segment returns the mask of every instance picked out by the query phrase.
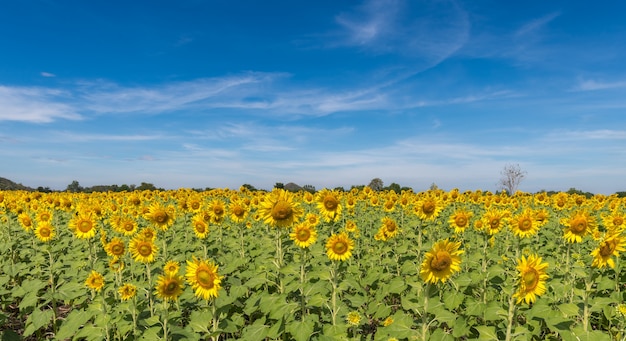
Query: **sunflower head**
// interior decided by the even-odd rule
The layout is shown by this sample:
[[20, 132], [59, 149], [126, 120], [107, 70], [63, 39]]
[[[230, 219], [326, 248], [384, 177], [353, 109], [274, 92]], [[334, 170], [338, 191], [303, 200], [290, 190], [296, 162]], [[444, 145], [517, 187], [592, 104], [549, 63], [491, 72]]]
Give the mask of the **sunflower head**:
[[69, 223], [68, 226], [74, 233], [77, 238], [84, 239], [90, 239], [94, 237], [96, 232], [96, 222], [91, 214], [82, 214], [78, 213]]
[[92, 270], [92, 271], [88, 277], [85, 282], [85, 285], [89, 288], [97, 292], [101, 290], [103, 288], [104, 284], [104, 279], [103, 275], [98, 272], [94, 270]]
[[340, 233], [331, 235], [326, 243], [327, 256], [332, 260], [339, 261], [344, 261], [348, 259], [352, 256], [352, 251], [354, 247], [354, 241], [348, 236], [346, 232], [342, 232]]
[[45, 223], [39, 222], [35, 230], [35, 235], [40, 241], [44, 242], [48, 242], [54, 238], [56, 234], [54, 228], [50, 223], [46, 222]]
[[111, 257], [121, 257], [125, 252], [126, 251], [124, 242], [119, 238], [113, 238], [110, 242], [105, 245], [105, 252]]
[[517, 299], [518, 304], [523, 301], [528, 304], [533, 303], [536, 301], [537, 296], [544, 294], [546, 290], [545, 282], [549, 276], [545, 272], [549, 264], [542, 262], [542, 258], [534, 255], [524, 256], [518, 261], [517, 269], [519, 273], [518, 291], [512, 296]]
[[358, 326], [360, 323], [362, 318], [360, 313], [357, 311], [352, 311], [348, 313], [346, 317], [346, 321], [349, 325], [354, 326]]
[[194, 257], [192, 261], [187, 261], [187, 267], [185, 277], [194, 290], [196, 296], [202, 299], [207, 300], [218, 297], [218, 292], [221, 288], [221, 282], [222, 276], [219, 276], [218, 272], [218, 266], [212, 262], [207, 260], [200, 260]]
[[303, 210], [300, 208], [298, 203], [294, 201], [293, 194], [282, 189], [274, 189], [271, 193], [267, 194], [263, 201], [259, 203], [259, 207], [258, 211], [262, 220], [268, 225], [278, 227], [291, 227], [303, 214]]
[[164, 275], [160, 275], [157, 281], [156, 288], [156, 296], [164, 300], [164, 301], [177, 300], [182, 293], [183, 287], [184, 285], [182, 276], [175, 274], [166, 274]]
[[593, 257], [592, 266], [599, 268], [602, 268], [608, 265], [609, 267], [613, 268], [615, 267], [615, 263], [612, 256], [619, 257], [620, 252], [625, 250], [626, 244], [626, 239], [618, 233], [607, 236], [604, 240], [600, 242], [597, 248], [593, 250], [591, 254]]
[[597, 228], [597, 223], [594, 217], [587, 211], [581, 210], [573, 213], [569, 218], [565, 218], [561, 220], [561, 224], [566, 227], [563, 236], [568, 242], [573, 243], [578, 243], [582, 242], [583, 237], [587, 235], [593, 235]]
[[154, 261], [156, 253], [158, 252], [158, 247], [154, 244], [152, 240], [148, 240], [140, 237], [135, 237], [130, 241], [129, 246], [130, 251], [134, 260], [138, 262], [145, 263], [150, 263]]
[[422, 279], [428, 283], [446, 282], [451, 277], [453, 273], [460, 271], [460, 266], [461, 260], [460, 256], [464, 251], [459, 249], [461, 242], [452, 242], [447, 239], [442, 241], [437, 242], [430, 251], [426, 253], [425, 258], [421, 265], [420, 276]]
[[120, 295], [121, 300], [125, 301], [131, 299], [135, 296], [137, 291], [137, 287], [131, 283], [127, 283], [118, 289], [118, 292]]
[[327, 189], [324, 189], [317, 193], [316, 199], [318, 211], [325, 221], [329, 222], [338, 220], [340, 216], [342, 211], [341, 196], [339, 192]]
[[306, 222], [304, 222], [299, 224], [295, 225], [290, 235], [290, 239], [294, 241], [295, 244], [301, 248], [307, 248], [311, 246], [317, 239], [317, 233], [314, 227]]

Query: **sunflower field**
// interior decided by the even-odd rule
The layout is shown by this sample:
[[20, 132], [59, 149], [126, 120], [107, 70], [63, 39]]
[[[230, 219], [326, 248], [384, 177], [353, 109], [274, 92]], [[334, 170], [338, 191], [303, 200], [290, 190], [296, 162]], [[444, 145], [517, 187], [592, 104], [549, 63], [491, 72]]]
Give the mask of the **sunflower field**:
[[0, 191], [0, 339], [5, 340], [367, 340], [626, 340], [626, 277], [622, 271], [622, 254], [626, 249], [626, 200], [617, 196], [535, 193], [496, 194], [480, 191], [375, 191], [368, 187], [344, 192], [326, 189], [316, 192], [259, 191], [218, 189], [202, 192], [190, 190], [107, 193], [54, 193]]

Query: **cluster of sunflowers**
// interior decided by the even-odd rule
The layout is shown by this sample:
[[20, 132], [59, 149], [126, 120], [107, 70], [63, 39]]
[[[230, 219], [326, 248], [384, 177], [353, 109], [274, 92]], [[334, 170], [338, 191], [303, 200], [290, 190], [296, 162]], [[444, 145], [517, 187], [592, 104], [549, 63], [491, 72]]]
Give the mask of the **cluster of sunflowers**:
[[[16, 333], [58, 338], [84, 330], [78, 337], [120, 339], [157, 336], [167, 339], [176, 335], [191, 339], [268, 338], [318, 339], [333, 338], [378, 339], [427, 338], [431, 337], [525, 339], [590, 335], [599, 329], [614, 337], [624, 335], [622, 280], [620, 257], [626, 246], [625, 199], [600, 194], [590, 198], [575, 194], [517, 193], [511, 196], [479, 191], [378, 192], [366, 187], [345, 192], [326, 189], [316, 192], [250, 191], [243, 187], [238, 190], [220, 189], [203, 192], [189, 190], [118, 193], [47, 193], [0, 190], [0, 225], [4, 274], [1, 278], [4, 316], [27, 320], [13, 328]], [[8, 289], [43, 277], [36, 295], [55, 290], [49, 299], [23, 303], [26, 293], [10, 294]], [[99, 319], [94, 312], [70, 327], [74, 311], [84, 313], [97, 306], [107, 315], [119, 311], [122, 317]], [[41, 312], [46, 312], [47, 323], [34, 321]], [[15, 271], [17, 263], [21, 269], [49, 268], [32, 272]], [[74, 268], [70, 276], [60, 274], [63, 267]], [[65, 287], [79, 293], [60, 295]], [[557, 311], [563, 314], [559, 318], [545, 317]], [[77, 297], [87, 289], [85, 299]], [[79, 281], [83, 289], [71, 285]]]

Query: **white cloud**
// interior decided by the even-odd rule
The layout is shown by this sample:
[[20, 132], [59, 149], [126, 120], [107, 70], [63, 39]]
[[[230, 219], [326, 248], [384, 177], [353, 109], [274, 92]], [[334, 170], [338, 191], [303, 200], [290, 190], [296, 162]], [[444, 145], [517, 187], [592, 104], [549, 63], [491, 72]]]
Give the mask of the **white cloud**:
[[[342, 13], [335, 18], [342, 30], [337, 35], [334, 41], [329, 42], [329, 47], [348, 46], [355, 46], [377, 54], [394, 54], [410, 58], [419, 63], [422, 68], [425, 61], [428, 68], [446, 59], [464, 45], [469, 37], [470, 23], [466, 12], [454, 1], [417, 1], [395, 0], [369, 0], [351, 12]], [[408, 7], [416, 7], [409, 10]]]
[[46, 123], [51, 122], [58, 118], [76, 120], [81, 118], [73, 106], [65, 103], [69, 94], [63, 91], [54, 89], [35, 87], [13, 87], [0, 85], [0, 121], [15, 121], [37, 123]]
[[46, 72], [42, 72], [39, 74], [43, 77], [48, 77], [48, 78], [52, 77], [56, 77], [56, 75], [52, 73]]
[[575, 87], [574, 90], [583, 91], [590, 91], [610, 89], [621, 88], [626, 88], [626, 81], [604, 82], [593, 80], [584, 80], [579, 82], [578, 86]]

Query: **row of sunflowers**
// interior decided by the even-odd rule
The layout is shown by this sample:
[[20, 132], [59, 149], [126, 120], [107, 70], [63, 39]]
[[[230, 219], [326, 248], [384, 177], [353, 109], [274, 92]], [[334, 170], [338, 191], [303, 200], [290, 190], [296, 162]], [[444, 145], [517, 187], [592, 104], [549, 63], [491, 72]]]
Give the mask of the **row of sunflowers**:
[[316, 193], [217, 189], [203, 192], [189, 190], [112, 193], [53, 193], [0, 191], [0, 299], [0, 332], [3, 338], [115, 340], [176, 339], [317, 340], [469, 340], [599, 340], [626, 339], [624, 280], [620, 258], [626, 246], [625, 200], [616, 196], [536, 193], [497, 194], [479, 191], [375, 191], [367, 187], [344, 192], [325, 189]]

